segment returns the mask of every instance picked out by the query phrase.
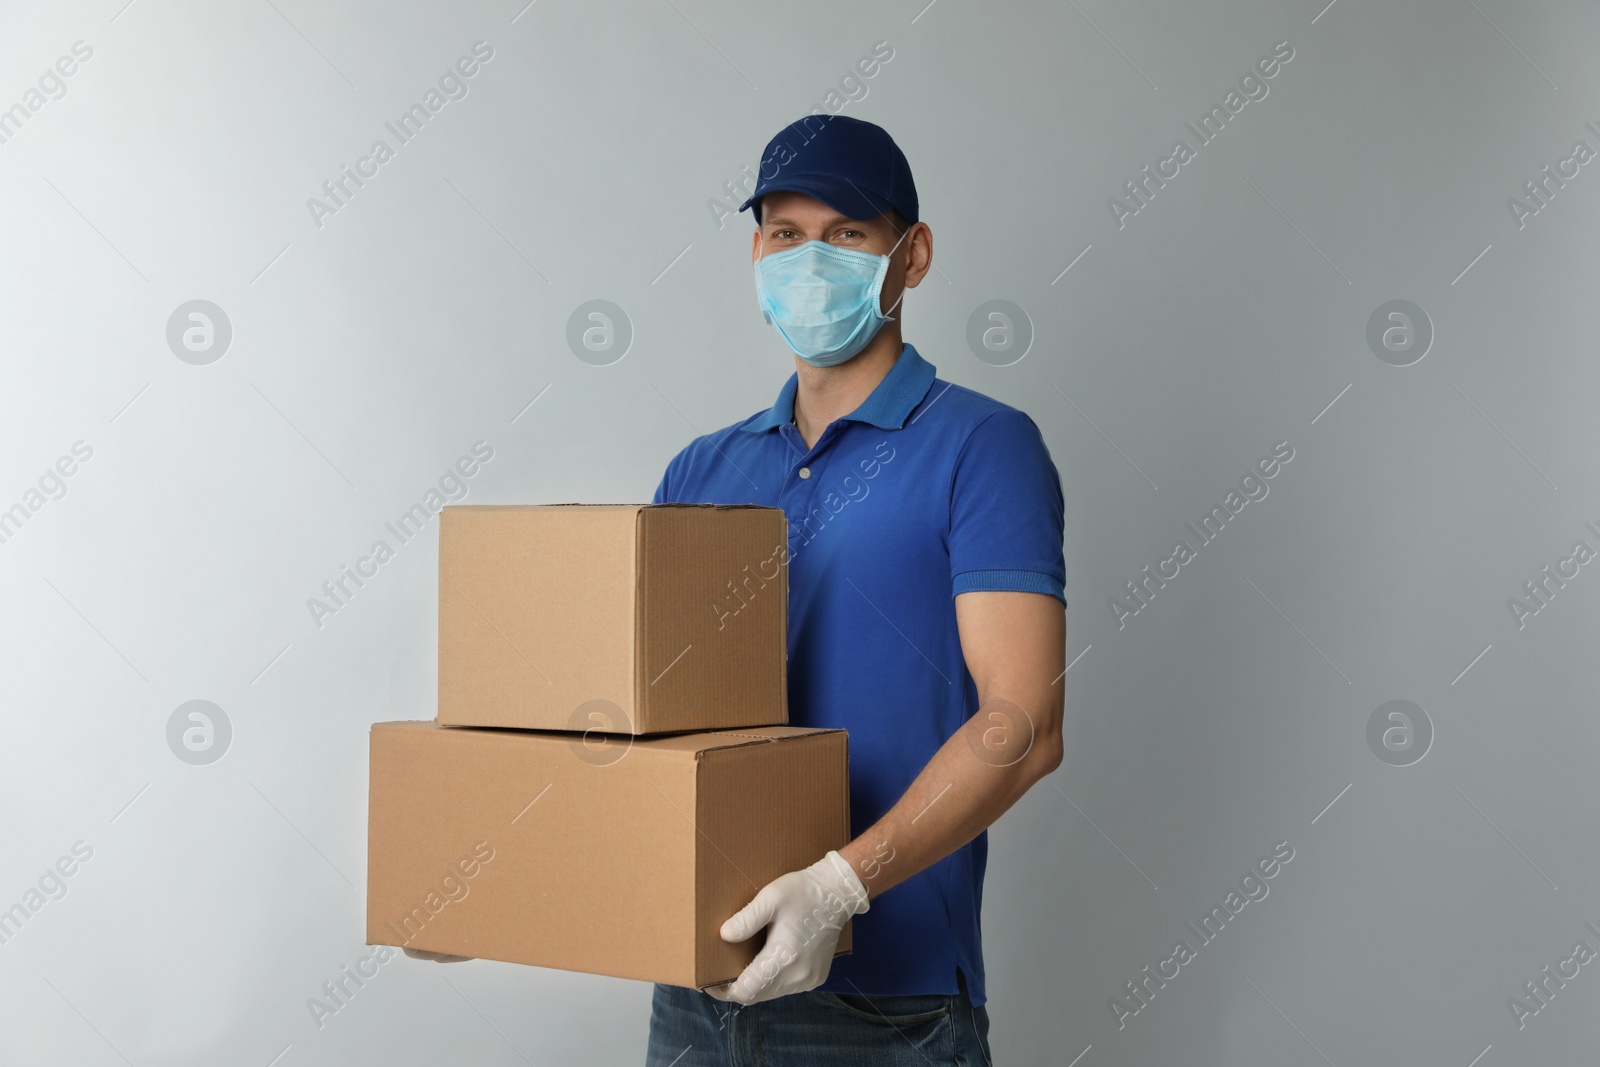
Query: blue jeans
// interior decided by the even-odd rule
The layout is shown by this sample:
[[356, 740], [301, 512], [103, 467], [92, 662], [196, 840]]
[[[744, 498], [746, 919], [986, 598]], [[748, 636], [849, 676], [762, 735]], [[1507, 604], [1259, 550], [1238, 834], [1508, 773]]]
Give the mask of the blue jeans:
[[808, 991], [746, 1006], [720, 1001], [695, 989], [655, 984], [646, 1067], [958, 1067], [992, 1067], [988, 1038], [989, 1021], [985, 1007], [972, 1005], [962, 979], [960, 992], [950, 995], [869, 996]]

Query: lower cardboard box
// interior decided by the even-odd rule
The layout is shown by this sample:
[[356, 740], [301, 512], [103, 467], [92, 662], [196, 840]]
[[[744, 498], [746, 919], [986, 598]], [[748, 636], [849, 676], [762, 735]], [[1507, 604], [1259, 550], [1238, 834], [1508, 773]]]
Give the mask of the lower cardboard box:
[[[772, 879], [809, 865], [850, 839], [847, 735], [844, 730], [771, 726], [635, 738], [550, 731], [442, 726], [428, 720], [375, 723], [371, 729], [367, 942], [699, 988], [734, 979], [764, 943], [764, 933], [740, 943], [722, 942], [718, 928]], [[851, 925], [846, 922], [836, 954], [850, 951]]]

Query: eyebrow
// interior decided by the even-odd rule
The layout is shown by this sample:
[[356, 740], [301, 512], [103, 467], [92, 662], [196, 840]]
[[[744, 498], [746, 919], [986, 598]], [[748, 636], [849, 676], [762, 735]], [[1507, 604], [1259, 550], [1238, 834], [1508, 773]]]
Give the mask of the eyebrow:
[[[823, 221], [820, 228], [829, 229], [841, 224], [851, 224], [861, 227], [871, 225], [872, 220], [860, 220], [852, 219], [842, 215], [836, 215]], [[801, 228], [799, 223], [794, 220], [784, 217], [774, 216], [763, 220], [763, 226], [782, 226], [796, 228]]]

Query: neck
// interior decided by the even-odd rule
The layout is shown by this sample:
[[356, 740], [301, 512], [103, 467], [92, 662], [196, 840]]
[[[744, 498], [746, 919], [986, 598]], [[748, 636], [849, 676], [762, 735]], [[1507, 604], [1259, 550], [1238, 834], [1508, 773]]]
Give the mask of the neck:
[[829, 424], [859, 407], [887, 375], [904, 347], [898, 321], [887, 322], [865, 349], [844, 363], [834, 367], [815, 368], [796, 356], [797, 388], [794, 405], [794, 418], [797, 429], [808, 447], [814, 445]]

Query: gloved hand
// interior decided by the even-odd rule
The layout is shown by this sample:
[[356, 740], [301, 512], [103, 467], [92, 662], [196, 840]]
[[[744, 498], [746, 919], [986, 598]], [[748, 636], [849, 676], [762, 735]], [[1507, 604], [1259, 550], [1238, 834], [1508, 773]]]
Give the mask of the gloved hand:
[[474, 958], [470, 957], [431, 952], [426, 950], [414, 949], [407, 947], [403, 947], [403, 952], [409, 957], [443, 963], [466, 961]]
[[742, 942], [770, 923], [764, 947], [735, 981], [705, 990], [715, 998], [747, 1005], [817, 988], [826, 980], [845, 920], [869, 910], [868, 892], [852, 867], [837, 851], [833, 851], [806, 869], [782, 875], [761, 889], [753, 900], [721, 926], [721, 937], [728, 942]]

